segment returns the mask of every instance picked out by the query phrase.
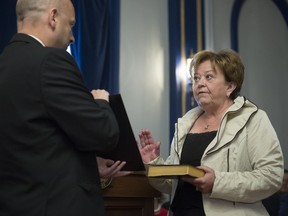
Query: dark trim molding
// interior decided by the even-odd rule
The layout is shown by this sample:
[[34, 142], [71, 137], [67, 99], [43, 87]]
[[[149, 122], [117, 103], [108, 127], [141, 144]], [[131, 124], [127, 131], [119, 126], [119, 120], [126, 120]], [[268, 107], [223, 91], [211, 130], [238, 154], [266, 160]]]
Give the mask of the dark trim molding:
[[[239, 18], [241, 10], [242, 7], [246, 0], [235, 0], [234, 3], [232, 10], [231, 21], [230, 25], [231, 43], [231, 48], [236, 51], [238, 51], [238, 30]], [[287, 25], [288, 27], [288, 5], [286, 1], [287, 0], [271, 0], [277, 6], [281, 13], [284, 18]]]

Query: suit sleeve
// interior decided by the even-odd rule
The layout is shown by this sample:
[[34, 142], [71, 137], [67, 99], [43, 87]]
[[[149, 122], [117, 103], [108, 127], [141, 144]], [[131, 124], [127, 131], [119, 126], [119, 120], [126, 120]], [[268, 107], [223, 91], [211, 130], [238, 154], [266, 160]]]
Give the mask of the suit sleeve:
[[83, 151], [93, 151], [106, 152], [114, 148], [118, 142], [119, 132], [117, 121], [108, 102], [104, 100], [95, 100], [90, 92], [85, 86], [79, 70], [73, 58], [65, 51], [59, 50], [55, 50], [49, 54], [43, 63], [41, 74], [42, 88], [42, 93], [45, 106], [49, 116], [54, 119], [59, 129], [63, 131], [74, 144], [77, 149]]

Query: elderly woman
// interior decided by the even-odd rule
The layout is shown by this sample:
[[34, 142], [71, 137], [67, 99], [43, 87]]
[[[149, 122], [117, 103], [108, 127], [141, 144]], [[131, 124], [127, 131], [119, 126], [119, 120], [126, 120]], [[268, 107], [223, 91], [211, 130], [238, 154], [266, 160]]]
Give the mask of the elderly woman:
[[187, 112], [183, 117], [179, 118], [175, 126], [175, 133], [172, 141], [170, 154], [166, 161], [160, 157], [160, 142], [155, 142], [149, 130], [142, 130], [139, 134], [139, 147], [143, 161], [147, 164], [189, 164], [196, 166], [205, 171], [205, 175], [199, 178], [185, 177], [178, 180], [172, 179], [150, 179], [153, 186], [162, 192], [172, 194], [171, 207], [174, 216], [206, 215], [211, 216], [236, 216], [240, 215], [259, 216], [269, 215], [262, 204], [261, 200], [271, 195], [280, 189], [283, 176], [283, 156], [277, 135], [266, 113], [244, 97], [239, 96], [244, 77], [244, 67], [238, 54], [231, 50], [223, 50], [217, 53], [209, 51], [201, 51], [194, 56], [191, 66], [191, 75], [193, 79], [193, 94], [199, 106]]

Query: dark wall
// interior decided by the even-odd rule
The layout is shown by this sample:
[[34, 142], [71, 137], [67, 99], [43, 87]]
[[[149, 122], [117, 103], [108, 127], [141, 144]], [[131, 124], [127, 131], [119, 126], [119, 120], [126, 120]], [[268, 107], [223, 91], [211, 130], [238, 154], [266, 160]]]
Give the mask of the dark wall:
[[15, 8], [16, 2], [18, 0], [2, 0], [0, 3], [0, 49], [0, 53], [1, 53], [3, 49], [10, 40], [12, 36], [16, 33], [17, 29], [16, 18]]

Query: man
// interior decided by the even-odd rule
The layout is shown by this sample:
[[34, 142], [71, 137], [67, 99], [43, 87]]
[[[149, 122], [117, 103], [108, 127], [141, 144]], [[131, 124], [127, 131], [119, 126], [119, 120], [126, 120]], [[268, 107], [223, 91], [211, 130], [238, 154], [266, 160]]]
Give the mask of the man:
[[[0, 215], [27, 216], [72, 216], [76, 215], [97, 216], [105, 215], [96, 158], [97, 154], [105, 153], [114, 148], [118, 142], [119, 132], [117, 122], [108, 102], [109, 93], [104, 90], [94, 90], [90, 93], [84, 84], [78, 68], [72, 57], [65, 51], [68, 45], [74, 41], [71, 29], [75, 22], [74, 8], [70, 0], [18, 0], [16, 8], [18, 33], [14, 36], [0, 57], [0, 185]], [[127, 173], [120, 171], [126, 162], [106, 160], [99, 157], [97, 159], [101, 177], [106, 177], [126, 175]]]
[[288, 216], [288, 171], [286, 168], [284, 171], [283, 181], [282, 186], [280, 190], [280, 201], [279, 212], [279, 216]]
[[262, 201], [268, 212], [270, 216], [288, 216], [288, 170], [284, 168], [284, 172], [282, 186], [278, 192], [267, 198]]

